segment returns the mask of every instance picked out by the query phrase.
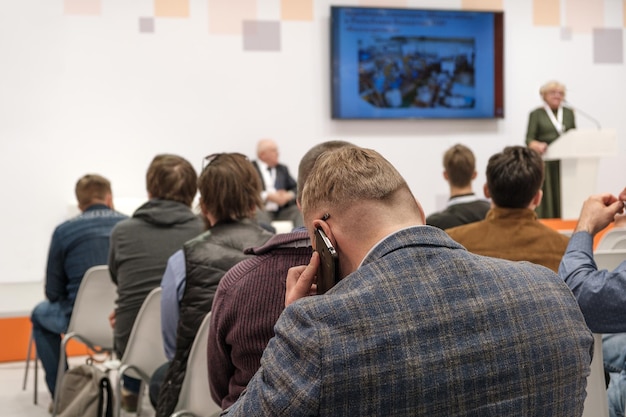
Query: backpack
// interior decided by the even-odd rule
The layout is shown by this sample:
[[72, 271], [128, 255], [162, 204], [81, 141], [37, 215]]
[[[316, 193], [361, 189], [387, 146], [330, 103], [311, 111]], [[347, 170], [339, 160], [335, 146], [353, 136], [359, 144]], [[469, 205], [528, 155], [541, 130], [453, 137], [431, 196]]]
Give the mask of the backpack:
[[111, 383], [105, 372], [89, 363], [74, 367], [68, 370], [63, 377], [61, 386], [58, 391], [57, 395], [59, 396], [56, 415], [58, 417], [112, 417], [113, 412]]

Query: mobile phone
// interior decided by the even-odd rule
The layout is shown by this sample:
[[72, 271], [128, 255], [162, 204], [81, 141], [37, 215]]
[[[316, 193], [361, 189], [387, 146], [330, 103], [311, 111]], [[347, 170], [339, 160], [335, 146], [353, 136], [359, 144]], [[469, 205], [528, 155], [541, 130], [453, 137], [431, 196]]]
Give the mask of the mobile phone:
[[339, 274], [338, 255], [336, 251], [325, 232], [320, 228], [316, 228], [315, 232], [316, 244], [316, 251], [319, 253], [320, 263], [317, 273], [317, 294], [323, 294], [333, 287], [339, 280]]

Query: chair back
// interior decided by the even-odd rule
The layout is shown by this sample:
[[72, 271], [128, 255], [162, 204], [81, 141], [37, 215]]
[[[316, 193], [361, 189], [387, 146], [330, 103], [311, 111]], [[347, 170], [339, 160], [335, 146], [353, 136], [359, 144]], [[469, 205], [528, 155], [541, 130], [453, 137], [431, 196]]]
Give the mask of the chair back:
[[167, 361], [164, 351], [161, 327], [161, 299], [162, 287], [156, 287], [146, 297], [138, 313], [134, 323], [122, 358], [120, 364], [120, 373], [148, 382], [156, 369]]
[[626, 227], [616, 227], [608, 231], [603, 235], [596, 248], [598, 250], [603, 250], [626, 249]]
[[626, 261], [626, 249], [614, 249], [612, 250], [596, 250], [594, 253], [594, 259], [599, 270], [606, 269], [612, 271], [619, 266], [622, 262]]
[[[56, 387], [61, 387], [65, 371], [67, 359], [66, 349], [67, 343], [74, 338], [86, 345], [95, 352], [113, 352], [114, 342], [113, 330], [109, 322], [108, 317], [115, 307], [115, 301], [117, 296], [116, 285], [112, 282], [108, 265], [98, 265], [90, 268], [86, 271], [80, 284], [75, 301], [67, 330], [62, 339], [57, 374]], [[59, 396], [55, 395], [52, 415], [56, 417]]]
[[604, 371], [602, 345], [602, 334], [594, 334], [594, 352], [590, 367], [590, 375], [587, 380], [587, 395], [584, 404], [584, 408], [582, 417], [609, 417], [607, 392]]
[[208, 375], [207, 350], [207, 346], [210, 327], [210, 320], [211, 314], [209, 311], [204, 318], [194, 339], [190, 352], [187, 364], [187, 368], [179, 396], [177, 405], [172, 416], [179, 416], [192, 414], [198, 416], [206, 416], [221, 412], [221, 407], [211, 399]]
[[85, 273], [79, 287], [65, 338], [76, 338], [93, 349], [98, 346], [102, 350], [113, 350], [113, 330], [109, 322], [108, 317], [115, 307], [116, 294], [116, 287], [111, 278], [107, 264], [89, 268]]

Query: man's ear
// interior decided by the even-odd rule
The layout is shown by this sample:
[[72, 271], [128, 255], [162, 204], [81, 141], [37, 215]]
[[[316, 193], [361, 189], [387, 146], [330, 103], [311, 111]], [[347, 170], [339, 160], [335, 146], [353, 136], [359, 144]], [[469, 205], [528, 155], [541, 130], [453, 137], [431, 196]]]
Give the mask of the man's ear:
[[[317, 219], [319, 220], [314, 220], [313, 223], [314, 229], [321, 228], [327, 236], [331, 242], [332, 246], [336, 246], [336, 241], [332, 232], [331, 228], [327, 222], [321, 219]], [[312, 244], [314, 248], [315, 250], [315, 240], [314, 238]]]
[[471, 180], [474, 180], [477, 176], [477, 172], [475, 171], [474, 171], [471, 177]]
[[540, 189], [533, 198], [531, 202], [531, 208], [533, 209], [539, 206], [542, 200], [543, 195], [543, 191]]
[[110, 209], [114, 209], [113, 200], [112, 194], [108, 193], [105, 199], [105, 203]]
[[450, 180], [449, 179], [449, 176], [447, 172], [447, 171], [444, 170], [443, 172], [443, 176], [446, 181]]
[[490, 193], [488, 187], [489, 186], [485, 183], [483, 187], [483, 191], [484, 195], [487, 199], [489, 199], [491, 198]]

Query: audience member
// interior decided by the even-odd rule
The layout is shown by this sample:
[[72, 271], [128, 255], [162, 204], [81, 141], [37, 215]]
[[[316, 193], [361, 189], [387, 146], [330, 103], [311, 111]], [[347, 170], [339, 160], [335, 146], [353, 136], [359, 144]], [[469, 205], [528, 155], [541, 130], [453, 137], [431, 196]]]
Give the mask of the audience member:
[[594, 340], [570, 291], [557, 275], [545, 268], [529, 263], [518, 263], [471, 254], [436, 227], [424, 226], [424, 214], [405, 181], [390, 163], [373, 150], [346, 147], [320, 155], [302, 192], [302, 211], [310, 237], [319, 226], [327, 235], [338, 253], [341, 282], [323, 295], [311, 297], [320, 256], [314, 251], [309, 265], [291, 268], [287, 277], [286, 306], [275, 327], [275, 336], [264, 351], [259, 370], [226, 415], [245, 416], [308, 415], [384, 416], [553, 415], [581, 415]]
[[[109, 258], [109, 266], [113, 280], [117, 286], [118, 297], [115, 310], [111, 317], [114, 329], [114, 341], [117, 354], [122, 357], [137, 314], [145, 298], [151, 290], [159, 286], [169, 257], [187, 241], [201, 233], [204, 228], [202, 219], [191, 211], [191, 206], [197, 190], [197, 175], [192, 165], [185, 158], [167, 153], [155, 156], [147, 171], [146, 182], [149, 200], [135, 211], [132, 217], [119, 223], [113, 230]], [[132, 411], [136, 408], [139, 380], [125, 376], [122, 395], [122, 406], [127, 411]]]
[[97, 174], [87, 174], [79, 179], [75, 187], [75, 193], [81, 214], [57, 226], [53, 233], [48, 255], [45, 285], [46, 300], [39, 303], [32, 312], [31, 318], [38, 357], [41, 361], [45, 372], [46, 383], [53, 398], [54, 396], [60, 355], [61, 335], [67, 330], [78, 289], [86, 271], [93, 266], [106, 264], [109, 247], [109, 240], [113, 227], [126, 216], [114, 210], [110, 181]]
[[472, 181], [476, 178], [475, 159], [473, 152], [467, 147], [461, 144], [457, 144], [448, 149], [445, 153], [443, 159], [444, 170], [443, 175], [449, 185], [450, 195], [446, 209], [440, 212], [433, 213], [426, 218], [426, 224], [445, 229], [482, 220], [490, 208], [489, 202], [476, 196], [472, 188]]
[[[264, 244], [273, 235], [258, 225], [254, 219], [257, 210], [261, 205], [260, 195], [261, 187], [260, 180], [253, 166], [244, 155], [233, 153], [219, 153], [205, 158], [206, 164], [198, 180], [201, 209], [210, 227], [208, 231], [185, 243], [182, 249], [175, 254], [168, 267], [172, 267], [172, 271], [167, 270], [162, 282], [163, 292], [162, 304], [163, 336], [172, 361], [161, 368], [167, 368], [157, 399], [156, 416], [169, 416], [174, 411], [185, 374], [188, 357], [197, 331], [205, 315], [210, 312], [218, 285], [224, 274], [237, 263], [248, 257], [244, 252], [245, 248]], [[152, 385], [159, 385], [155, 379], [163, 373], [157, 373]], [[182, 276], [176, 276], [175, 271], [182, 271]]]
[[546, 226], [538, 220], [534, 209], [541, 203], [542, 195], [541, 187], [543, 179], [543, 161], [539, 154], [531, 149], [520, 146], [511, 146], [494, 155], [489, 159], [486, 171], [486, 184], [484, 188], [485, 195], [492, 200], [492, 207], [484, 220], [445, 230], [451, 237], [470, 251], [482, 255], [517, 261], [524, 260], [545, 266], [556, 272], [568, 242], [568, 237]]
[[[559, 268], [559, 274], [571, 289], [580, 306], [588, 326], [594, 333], [626, 333], [626, 260], [612, 271], [598, 269], [593, 256], [593, 237], [615, 220], [617, 226], [626, 226], [626, 217], [618, 214], [623, 212], [626, 199], [626, 187], [618, 197], [608, 194], [593, 195], [584, 202], [579, 219], [568, 245]], [[616, 334], [607, 336], [607, 343], [603, 343], [603, 351], [605, 370], [611, 373], [611, 381], [608, 391], [610, 417], [623, 416], [626, 410], [626, 385], [625, 358], [626, 352], [623, 335]]]
[[[540, 94], [544, 102], [543, 106], [536, 108], [529, 115], [526, 139], [527, 146], [542, 155], [547, 151], [549, 145], [556, 140], [567, 130], [576, 128], [574, 111], [570, 108], [563, 106], [566, 90], [564, 85], [556, 81], [549, 81], [540, 88]], [[545, 178], [543, 186], [544, 202], [535, 209], [540, 218], [561, 218], [560, 185], [560, 161], [553, 160], [545, 162]]]
[[[284, 308], [285, 290], [285, 279], [289, 268], [307, 263], [311, 256], [311, 246], [307, 231], [303, 226], [291, 232], [274, 236], [264, 246], [246, 249], [246, 253], [256, 256], [250, 259], [244, 260], [228, 271], [219, 284], [213, 304], [207, 355], [210, 364], [209, 377], [213, 399], [225, 409], [237, 399], [259, 367], [261, 356], [268, 342], [274, 335], [273, 326]], [[300, 163], [298, 175], [298, 190], [300, 191], [318, 156], [328, 150], [351, 145], [342, 141], [329, 141], [316, 145], [305, 154]], [[298, 208], [301, 195], [299, 191], [297, 198]]]
[[271, 139], [260, 139], [257, 145], [257, 160], [253, 163], [261, 179], [263, 189], [261, 193], [261, 197], [265, 205], [263, 209], [258, 211], [257, 215], [258, 221], [269, 225], [273, 221], [281, 220], [284, 221], [292, 221], [295, 227], [299, 227], [303, 225], [302, 216], [296, 205], [296, 200], [297, 184], [289, 172], [287, 166], [279, 163], [279, 153], [277, 143]]

